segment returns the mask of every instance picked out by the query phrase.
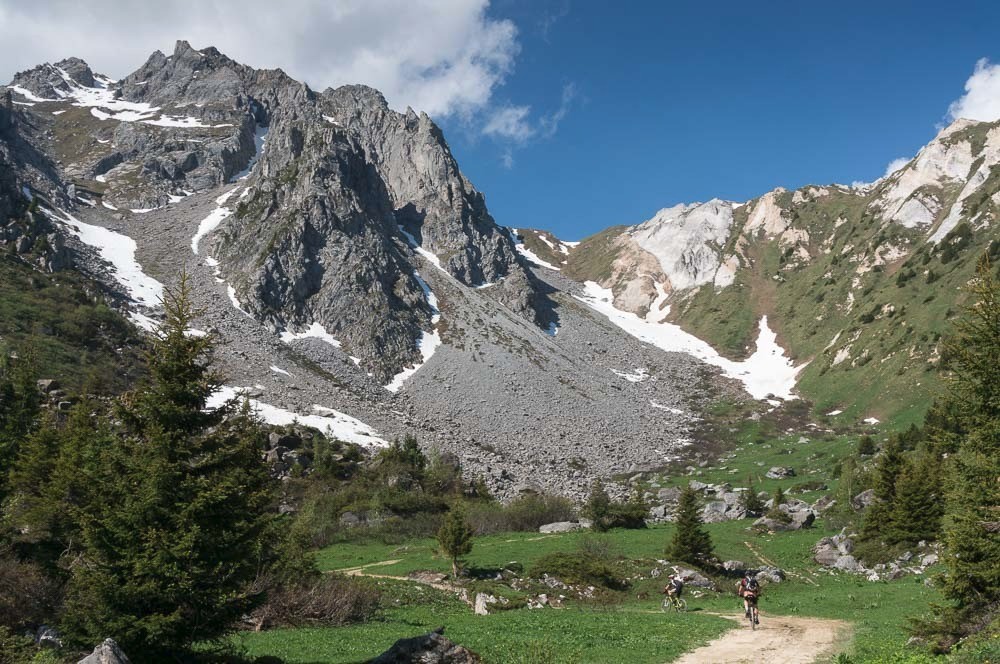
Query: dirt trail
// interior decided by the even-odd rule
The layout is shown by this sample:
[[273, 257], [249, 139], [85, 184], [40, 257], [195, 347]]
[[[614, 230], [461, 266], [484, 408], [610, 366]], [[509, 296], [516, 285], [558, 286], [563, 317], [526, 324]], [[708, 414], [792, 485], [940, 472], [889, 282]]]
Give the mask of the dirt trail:
[[741, 614], [724, 616], [740, 622], [740, 626], [729, 631], [707, 645], [681, 657], [673, 664], [809, 664], [818, 660], [821, 656], [834, 654], [838, 644], [844, 642], [850, 626], [842, 621], [803, 617], [761, 616], [757, 631], [752, 631]]

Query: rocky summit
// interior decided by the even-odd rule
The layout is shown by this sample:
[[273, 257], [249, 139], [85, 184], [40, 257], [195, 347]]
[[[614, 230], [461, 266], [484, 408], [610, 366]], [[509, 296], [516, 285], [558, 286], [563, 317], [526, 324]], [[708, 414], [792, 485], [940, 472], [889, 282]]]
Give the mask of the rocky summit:
[[[133, 73], [115, 82], [74, 57], [17, 74], [7, 87], [0, 115], [0, 207], [11, 212], [3, 241], [48, 271], [73, 269], [99, 279], [132, 322], [151, 333], [162, 315], [161, 296], [186, 273], [201, 315], [192, 334], [213, 333], [219, 341], [216, 358], [227, 380], [219, 398], [245, 392], [266, 420], [315, 426], [345, 440], [375, 446], [412, 432], [426, 448], [457, 454], [467, 474], [482, 475], [500, 496], [545, 489], [580, 498], [594, 477], [658, 468], [684, 454], [695, 436], [699, 406], [721, 391], [739, 394], [737, 385], [689, 354], [664, 352], [625, 333], [580, 300], [581, 285], [540, 264], [517, 231], [497, 225], [483, 196], [461, 172], [439, 127], [424, 113], [393, 111], [379, 91], [357, 84], [319, 92], [277, 70], [258, 70], [235, 62], [214, 48], [196, 49], [181, 40], [171, 55], [155, 52]], [[38, 237], [46, 237], [44, 253], [31, 250]]]

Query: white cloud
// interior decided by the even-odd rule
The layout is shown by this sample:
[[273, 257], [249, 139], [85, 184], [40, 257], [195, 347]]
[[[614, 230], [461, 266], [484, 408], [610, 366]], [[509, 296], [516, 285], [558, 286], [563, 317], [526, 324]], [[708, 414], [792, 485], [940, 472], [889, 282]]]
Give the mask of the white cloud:
[[501, 163], [505, 169], [509, 170], [513, 168], [514, 164], [514, 159], [513, 152], [512, 148], [508, 147], [504, 151], [501, 156]]
[[571, 82], [563, 86], [560, 107], [553, 113], [540, 119], [541, 132], [546, 136], [551, 137], [557, 132], [559, 125], [568, 113], [573, 102], [577, 95], [575, 84]]
[[984, 57], [976, 63], [975, 70], [965, 84], [966, 93], [950, 105], [948, 111], [948, 119], [953, 120], [960, 118], [990, 122], [1000, 119], [1000, 64], [992, 64]]
[[497, 138], [511, 140], [515, 142], [522, 143], [534, 136], [536, 132], [535, 128], [531, 126], [527, 120], [530, 110], [529, 106], [506, 106], [497, 110], [490, 116], [482, 130], [483, 134]]
[[95, 70], [118, 78], [135, 70], [155, 48], [170, 54], [176, 39], [187, 39], [196, 49], [211, 45], [238, 61], [260, 68], [280, 68], [317, 89], [349, 83], [364, 83], [380, 89], [395, 109], [411, 106], [437, 117], [452, 115], [467, 117], [488, 107], [493, 92], [512, 71], [519, 49], [515, 24], [489, 17], [487, 12], [489, 0], [303, 0], [288, 3], [269, 0], [164, 0], [154, 3], [119, 0], [47, 0], [1, 0], [0, 15], [0, 80], [8, 81], [15, 71], [74, 55], [87, 60]]
[[888, 177], [908, 164], [912, 158], [903, 157], [892, 160], [888, 165], [883, 176], [884, 177]]

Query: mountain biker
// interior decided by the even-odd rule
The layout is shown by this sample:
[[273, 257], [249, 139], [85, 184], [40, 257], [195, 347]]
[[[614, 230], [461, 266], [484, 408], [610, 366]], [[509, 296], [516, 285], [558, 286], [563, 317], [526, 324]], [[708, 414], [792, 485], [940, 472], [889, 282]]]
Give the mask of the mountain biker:
[[[738, 594], [743, 600], [746, 618], [750, 618], [751, 614], [751, 601], [756, 601], [760, 594], [760, 587], [755, 574], [751, 571], [747, 571], [743, 578], [738, 583]], [[759, 619], [755, 619], [755, 623], [759, 624]]]
[[669, 577], [669, 582], [664, 588], [663, 593], [674, 600], [676, 600], [680, 598], [683, 592], [684, 584], [680, 577], [672, 573]]

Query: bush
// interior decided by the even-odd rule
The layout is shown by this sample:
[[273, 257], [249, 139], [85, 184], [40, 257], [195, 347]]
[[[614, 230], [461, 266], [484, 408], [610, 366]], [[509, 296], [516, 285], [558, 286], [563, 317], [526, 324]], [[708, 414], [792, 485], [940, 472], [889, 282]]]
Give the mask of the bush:
[[267, 593], [267, 600], [250, 614], [249, 622], [258, 630], [279, 627], [324, 626], [338, 626], [370, 620], [380, 608], [381, 600], [379, 591], [360, 580], [333, 574], [326, 574], [315, 580], [273, 588]]
[[555, 577], [567, 584], [580, 585], [590, 585], [615, 590], [621, 590], [627, 588], [627, 582], [618, 578], [616, 571], [609, 563], [591, 552], [583, 550], [576, 552], [553, 552], [538, 559], [530, 569], [530, 575], [535, 578], [540, 578], [544, 575]]
[[2, 557], [0, 561], [0, 626], [18, 629], [27, 626], [36, 626], [52, 619], [55, 609], [59, 602], [59, 593], [57, 584], [45, 575], [39, 566], [31, 563], [20, 562], [8, 557]]
[[31, 664], [36, 653], [40, 652], [31, 638], [16, 633], [6, 626], [0, 626], [0, 662], [7, 664]]
[[528, 531], [537, 531], [540, 526], [550, 523], [562, 521], [570, 521], [576, 519], [576, 513], [572, 502], [563, 497], [540, 494], [528, 494], [513, 501], [506, 506], [498, 503], [474, 502], [468, 505], [467, 510], [468, 521], [477, 535], [501, 532]]

